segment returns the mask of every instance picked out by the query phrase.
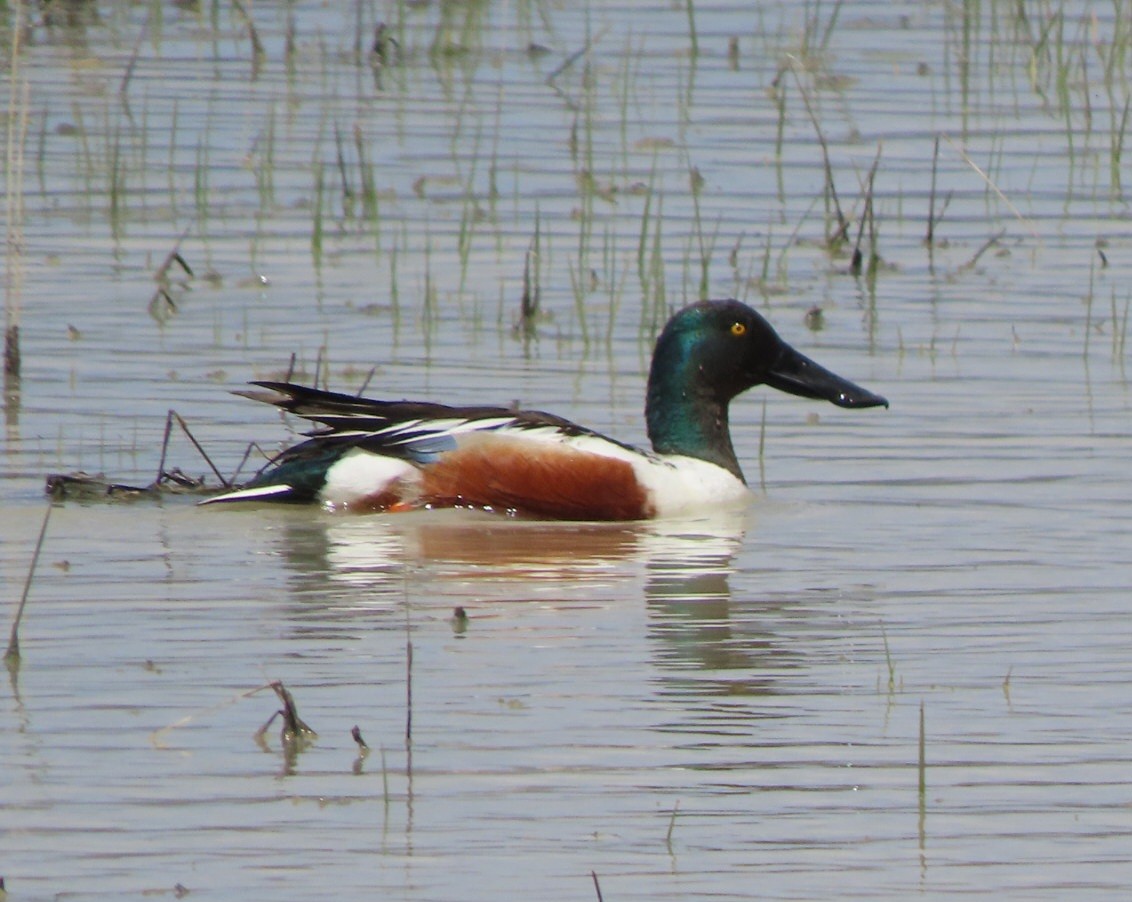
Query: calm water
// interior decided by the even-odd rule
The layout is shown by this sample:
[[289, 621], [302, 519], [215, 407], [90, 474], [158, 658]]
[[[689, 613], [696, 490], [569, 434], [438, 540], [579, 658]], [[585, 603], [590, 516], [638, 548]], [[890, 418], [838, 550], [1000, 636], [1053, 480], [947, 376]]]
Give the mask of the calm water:
[[[273, 411], [227, 394], [249, 379], [320, 367], [332, 386], [381, 396], [530, 403], [639, 442], [645, 370], [654, 330], [671, 309], [706, 292], [758, 305], [802, 351], [891, 399], [891, 410], [851, 412], [757, 391], [732, 408], [734, 439], [749, 478], [765, 495], [746, 516], [648, 525], [549, 525], [450, 514], [350, 518], [282, 508], [198, 509], [186, 498], [116, 504], [70, 501], [55, 507], [21, 633], [23, 664], [0, 692], [0, 869], [12, 899], [168, 897], [187, 888], [194, 898], [595, 899], [594, 872], [605, 899], [898, 898], [980, 894], [1019, 899], [1114, 898], [1132, 882], [1130, 530], [1129, 236], [1123, 140], [1132, 8], [1112, 4], [833, 4], [593, 5], [583, 11], [547, 4], [329, 4], [248, 3], [264, 55], [257, 65], [244, 18], [227, 4], [90, 4], [70, 22], [35, 19], [22, 36], [17, 79], [29, 83], [23, 164], [4, 183], [23, 192], [22, 255], [7, 255], [23, 333], [23, 381], [8, 397], [0, 459], [0, 574], [8, 626], [42, 520], [44, 475], [81, 469], [144, 484], [157, 469], [166, 410], [176, 408], [224, 471], [234, 470], [249, 439], [272, 449], [295, 434]], [[850, 274], [850, 248], [831, 249], [817, 121], [854, 242], [875, 158], [876, 278]], [[253, 734], [279, 706], [267, 682], [284, 681], [319, 739], [296, 755], [284, 755], [275, 722], [261, 747]], [[525, 258], [537, 237], [542, 316], [529, 337], [516, 332]], [[168, 462], [196, 475], [209, 469], [178, 432]], [[367, 58], [375, 22], [389, 23], [384, 67]], [[935, 249], [924, 247], [937, 136]], [[188, 267], [154, 277], [176, 242]], [[357, 725], [373, 750], [361, 759], [349, 730]], [[805, 312], [822, 307], [824, 329], [807, 330]], [[926, 786], [918, 791], [921, 706]]]

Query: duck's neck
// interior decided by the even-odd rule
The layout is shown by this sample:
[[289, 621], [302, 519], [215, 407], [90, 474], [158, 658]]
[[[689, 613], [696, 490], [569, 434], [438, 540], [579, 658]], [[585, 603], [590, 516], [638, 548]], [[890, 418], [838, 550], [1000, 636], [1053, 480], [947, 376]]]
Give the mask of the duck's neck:
[[733, 448], [729, 430], [728, 412], [729, 398], [724, 398], [703, 385], [689, 360], [682, 366], [658, 366], [655, 361], [650, 375], [645, 410], [648, 436], [656, 453], [689, 456], [710, 462], [724, 468], [745, 483]]

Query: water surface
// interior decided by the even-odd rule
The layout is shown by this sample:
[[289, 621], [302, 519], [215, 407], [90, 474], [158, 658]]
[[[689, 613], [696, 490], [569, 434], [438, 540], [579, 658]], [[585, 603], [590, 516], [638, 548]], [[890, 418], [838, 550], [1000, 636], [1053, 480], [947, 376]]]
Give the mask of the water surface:
[[[592, 6], [582, 11], [542, 4], [346, 5], [257, 3], [251, 11], [264, 55], [256, 61], [245, 20], [225, 6], [110, 5], [48, 24], [37, 9], [18, 56], [29, 94], [22, 187], [20, 314], [24, 377], [8, 390], [0, 468], [0, 580], [13, 610], [43, 516], [43, 476], [82, 469], [140, 485], [154, 478], [168, 409], [177, 409], [226, 473], [253, 439], [273, 450], [300, 428], [227, 391], [297, 368], [338, 388], [381, 396], [533, 404], [636, 442], [651, 338], [669, 310], [701, 295], [738, 296], [762, 310], [799, 349], [892, 400], [890, 411], [846, 411], [758, 391], [733, 406], [734, 443], [760, 501], [741, 517], [640, 525], [550, 525], [450, 514], [351, 518], [288, 508], [196, 509], [190, 499], [56, 505], [21, 633], [22, 663], [0, 705], [0, 871], [13, 898], [175, 895], [214, 898], [580, 899], [605, 899], [896, 898], [983, 894], [1018, 899], [1111, 898], [1129, 884], [1129, 527], [1128, 246], [1123, 141], [1129, 11], [1122, 5], [756, 4]], [[253, 734], [279, 706], [267, 682], [284, 681], [319, 739], [299, 754], [285, 754], [273, 724], [261, 748]], [[879, 152], [872, 198], [878, 261], [872, 276], [850, 272], [869, 173]], [[517, 331], [525, 259], [537, 233], [542, 319]], [[851, 241], [832, 247], [823, 140]], [[197, 476], [210, 471], [177, 431], [168, 461]], [[397, 42], [377, 68], [367, 51], [378, 19]], [[154, 277], [175, 246], [191, 269]], [[929, 211], [937, 217], [934, 247], [923, 245]], [[372, 748], [359, 759], [354, 725]]]

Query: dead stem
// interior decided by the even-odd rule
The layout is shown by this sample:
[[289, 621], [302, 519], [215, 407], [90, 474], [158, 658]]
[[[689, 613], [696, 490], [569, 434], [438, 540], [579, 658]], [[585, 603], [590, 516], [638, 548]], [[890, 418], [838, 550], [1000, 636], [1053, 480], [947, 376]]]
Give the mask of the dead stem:
[[138, 34], [133, 46], [130, 58], [126, 66], [124, 74], [119, 86], [118, 94], [125, 102], [128, 92], [129, 85], [136, 67], [142, 44], [148, 33], [149, 27], [149, 15], [146, 19]]
[[186, 726], [202, 714], [211, 713], [259, 693], [265, 689], [271, 688], [271, 684], [267, 683], [237, 694], [222, 702], [198, 710], [182, 717], [172, 723], [153, 731], [150, 735], [150, 740], [154, 747], [160, 749], [168, 748], [164, 742], [164, 735], [176, 729]]
[[[193, 435], [186, 423], [181, 416], [174, 411], [170, 409], [169, 416], [176, 419], [177, 422], [186, 436], [211, 469], [221, 483], [226, 488], [230, 488], [231, 484], [220, 472], [207, 453]], [[163, 472], [159, 474], [159, 480], [164, 474]], [[162, 460], [164, 461], [164, 449]]]
[[878, 149], [864, 186], [865, 194], [864, 206], [860, 220], [850, 268], [850, 273], [856, 276], [861, 274], [863, 255], [861, 245], [866, 226], [868, 226], [870, 238], [870, 260], [868, 271], [872, 272], [876, 266], [875, 216], [873, 203], [875, 178], [881, 155], [882, 148], [878, 144]]
[[373, 378], [376, 372], [377, 366], [375, 363], [370, 369], [356, 393], [356, 397], [362, 397]]
[[253, 20], [240, 0], [232, 0], [233, 6], [241, 16], [244, 21], [248, 31], [248, 36], [252, 46], [254, 61], [254, 68], [258, 68], [259, 63], [265, 55], [264, 49]]
[[994, 182], [986, 172], [974, 162], [964, 149], [955, 144], [948, 135], [943, 135], [944, 140], [955, 150], [969, 167], [975, 171], [984, 182], [1009, 209], [1030, 233], [1033, 238], [1040, 240], [1040, 235], [1030, 220], [1021, 213], [1005, 194]]
[[986, 240], [969, 260], [959, 267], [959, 271], [967, 271], [974, 268], [981, 257], [991, 247], [998, 242], [1006, 233], [1006, 229], [1004, 228]]
[[20, 660], [18, 632], [45, 537], [53, 506], [49, 501], [44, 517], [36, 544], [33, 551], [32, 557], [20, 600], [11, 628], [10, 637], [5, 656], [5, 661], [10, 668]]
[[169, 282], [168, 273], [175, 261], [190, 278], [194, 277], [193, 271], [180, 252], [181, 245], [191, 229], [190, 225], [178, 237], [173, 247], [166, 256], [160, 266], [155, 270], [154, 277], [155, 281], [161, 284], [165, 284]]
[[558, 77], [580, 59], [587, 55], [591, 48], [602, 39], [612, 26], [607, 25], [599, 31], [597, 35], [592, 38], [588, 36], [583, 46], [568, 57], [546, 77], [545, 83], [563, 99], [569, 109], [576, 112], [580, 109], [580, 104], [568, 96], [564, 90], [557, 85], [556, 81]]
[[[326, 345], [320, 345], [317, 352], [314, 370], [313, 387], [319, 389], [319, 380], [320, 376], [323, 372], [323, 355], [326, 350]], [[323, 388], [328, 390], [328, 378], [323, 379]]]
[[672, 810], [666, 835], [666, 846], [671, 853], [672, 850], [672, 838], [675, 824], [679, 808], [679, 800], [677, 800]]
[[411, 747], [412, 737], [412, 677], [413, 647], [411, 639], [406, 639], [406, 714], [405, 737], [406, 745]]
[[936, 222], [935, 209], [940, 139], [937, 134], [934, 141], [929, 198], [929, 206], [926, 231], [924, 242], [929, 250], [929, 256], [934, 245], [934, 234]]
[[236, 486], [239, 474], [254, 451], [264, 458], [265, 462], [254, 475], [257, 476], [269, 467], [272, 463], [274, 459], [273, 455], [266, 452], [258, 443], [253, 441], [248, 444], [241, 459], [228, 483], [231, 486]]
[[923, 699], [921, 700], [919, 712], [918, 779], [918, 831], [920, 848], [922, 853], [925, 843], [926, 799], [926, 750], [925, 727], [925, 712]]
[[336, 121], [334, 129], [336, 152], [336, 159], [342, 187], [342, 192], [347, 213], [349, 216], [353, 197], [353, 190], [350, 186], [344, 154], [341, 131]]
[[11, 324], [5, 333], [4, 364], [4, 372], [7, 386], [8, 380], [19, 380], [21, 367], [20, 344], [19, 336], [20, 330], [18, 324]]
[[164, 431], [161, 453], [154, 483], [159, 483], [165, 471], [165, 463], [172, 430], [173, 412], [171, 409], [167, 414]]
[[175, 262], [190, 280], [194, 278], [194, 272], [180, 252], [180, 246], [192, 227], [187, 227], [176, 240], [172, 248], [154, 272], [154, 281], [158, 284], [149, 302], [148, 309], [151, 316], [159, 323], [163, 323], [178, 310], [177, 298], [173, 296], [174, 289], [179, 297], [186, 289], [187, 285], [181, 282], [175, 285], [169, 274]]
[[[537, 275], [537, 262], [539, 239], [539, 227], [536, 215], [536, 232], [529, 245], [525, 256], [523, 276], [523, 289], [520, 301], [520, 312], [516, 330], [526, 337], [533, 335], [541, 301], [541, 293]], [[532, 280], [532, 258], [535, 258], [536, 275]]]
[[269, 684], [285, 707], [280, 711], [275, 713], [283, 718], [283, 729], [281, 738], [284, 743], [289, 743], [297, 741], [308, 741], [317, 737], [317, 733], [299, 717], [292, 693], [286, 688], [282, 682], [277, 680]]
[[808, 115], [815, 130], [822, 155], [828, 197], [833, 206], [837, 222], [837, 229], [826, 237], [830, 249], [847, 240], [849, 224], [841, 208], [834, 181], [827, 141], [821, 128], [807, 93], [801, 82], [797, 65], [792, 65], [791, 69]]

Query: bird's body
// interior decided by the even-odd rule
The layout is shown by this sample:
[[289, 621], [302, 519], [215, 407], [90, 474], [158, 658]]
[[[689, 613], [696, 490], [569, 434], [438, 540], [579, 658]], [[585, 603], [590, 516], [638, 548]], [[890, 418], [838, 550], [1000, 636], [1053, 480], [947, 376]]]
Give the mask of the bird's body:
[[737, 301], [706, 301], [684, 308], [671, 319], [658, 340], [650, 373], [645, 413], [652, 452], [632, 447], [552, 414], [495, 407], [459, 407], [423, 402], [373, 400], [277, 382], [253, 383], [269, 391], [243, 393], [322, 425], [305, 441], [285, 451], [244, 488], [212, 498], [208, 502], [250, 500], [318, 501], [327, 507], [363, 511], [395, 511], [428, 508], [466, 507], [526, 516], [568, 520], [635, 520], [677, 516], [706, 508], [743, 504], [750, 496], [730, 440], [727, 405], [737, 393], [762, 382], [804, 397], [823, 398], [844, 407], [888, 406], [885, 400], [828, 372], [785, 344], [759, 314]]

